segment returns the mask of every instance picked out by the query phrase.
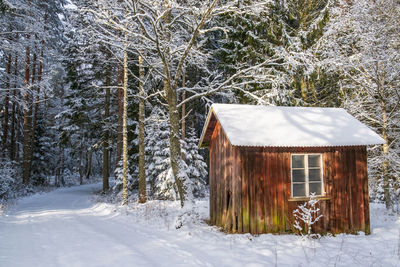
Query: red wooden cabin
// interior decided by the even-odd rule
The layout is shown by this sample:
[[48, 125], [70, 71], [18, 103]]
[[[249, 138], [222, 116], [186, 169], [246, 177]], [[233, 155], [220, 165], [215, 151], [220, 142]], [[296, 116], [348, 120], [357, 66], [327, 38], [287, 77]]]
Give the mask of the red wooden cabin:
[[293, 232], [293, 210], [301, 203], [308, 200], [311, 192], [316, 192], [323, 218], [314, 226], [316, 231], [322, 233], [355, 233], [359, 231], [370, 233], [367, 160], [366, 145], [383, 144], [383, 139], [344, 110], [336, 108], [276, 107], [228, 104], [213, 104], [209, 112], [200, 140], [200, 147], [209, 147], [210, 163], [210, 223], [218, 226], [229, 232], [261, 234], [262, 233], [274, 233]]

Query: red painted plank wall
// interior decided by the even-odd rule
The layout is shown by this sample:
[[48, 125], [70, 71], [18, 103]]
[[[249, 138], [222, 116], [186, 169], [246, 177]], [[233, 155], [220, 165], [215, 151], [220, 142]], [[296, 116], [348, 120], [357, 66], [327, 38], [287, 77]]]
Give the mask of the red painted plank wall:
[[293, 232], [293, 211], [301, 201], [291, 201], [291, 174], [290, 161], [291, 153], [321, 153], [323, 157], [323, 174], [325, 191], [330, 200], [320, 200], [319, 204], [323, 217], [315, 226], [315, 231], [323, 233], [328, 232], [335, 234], [344, 232], [349, 233], [355, 233], [359, 231], [370, 232], [367, 166], [367, 156], [366, 147], [285, 148], [266, 148], [232, 147], [225, 135], [218, 121], [213, 131], [210, 147], [210, 223], [221, 227], [228, 232], [251, 233], [255, 234]]

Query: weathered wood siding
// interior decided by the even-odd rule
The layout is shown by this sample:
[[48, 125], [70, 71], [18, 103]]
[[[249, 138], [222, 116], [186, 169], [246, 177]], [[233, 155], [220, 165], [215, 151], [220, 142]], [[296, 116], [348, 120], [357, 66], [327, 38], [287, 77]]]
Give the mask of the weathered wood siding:
[[228, 140], [223, 132], [219, 123], [216, 123], [216, 126], [212, 135], [212, 141], [210, 147], [210, 169], [209, 173], [210, 181], [210, 223], [221, 227], [235, 233], [242, 221], [238, 219], [241, 215], [241, 204], [240, 200], [241, 184], [240, 185], [241, 178], [239, 149], [230, 145]]
[[367, 166], [367, 155], [365, 147], [310, 148], [264, 148], [232, 147], [218, 122], [213, 132], [210, 147], [210, 223], [221, 227], [228, 232], [251, 233], [255, 234], [293, 232], [293, 211], [301, 201], [292, 201], [291, 196], [291, 174], [290, 161], [291, 153], [321, 153], [323, 157], [323, 169], [324, 189], [329, 200], [320, 200], [319, 204], [323, 217], [315, 226], [315, 230], [322, 233], [329, 232], [334, 234], [339, 233], [355, 233], [359, 231], [370, 232]]

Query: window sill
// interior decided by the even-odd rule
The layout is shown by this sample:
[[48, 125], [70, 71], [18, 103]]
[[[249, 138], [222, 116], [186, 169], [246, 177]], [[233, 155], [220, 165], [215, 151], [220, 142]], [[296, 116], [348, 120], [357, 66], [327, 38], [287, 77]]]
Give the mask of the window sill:
[[[292, 197], [287, 200], [291, 202], [300, 201], [309, 201], [310, 199], [310, 197]], [[318, 200], [331, 200], [331, 197], [327, 196], [316, 196], [315, 199]]]

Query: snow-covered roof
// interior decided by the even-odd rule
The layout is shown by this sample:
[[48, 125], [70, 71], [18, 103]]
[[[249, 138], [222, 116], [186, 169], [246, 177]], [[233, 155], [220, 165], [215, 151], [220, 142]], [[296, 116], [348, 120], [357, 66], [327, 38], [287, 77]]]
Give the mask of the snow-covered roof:
[[275, 147], [305, 147], [350, 146], [383, 144], [384, 140], [377, 134], [348, 113], [343, 109], [339, 108], [299, 107], [287, 107], [265, 106], [230, 104], [213, 104], [209, 112], [200, 140], [200, 146], [209, 143], [215, 123], [210, 123], [211, 120], [218, 120], [232, 146], [252, 146]]

